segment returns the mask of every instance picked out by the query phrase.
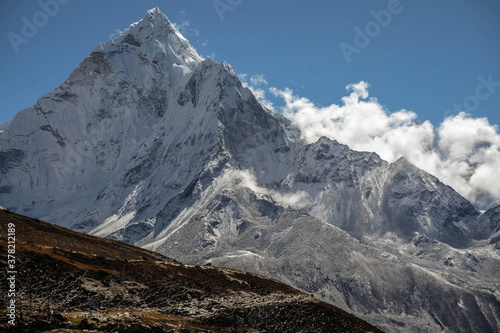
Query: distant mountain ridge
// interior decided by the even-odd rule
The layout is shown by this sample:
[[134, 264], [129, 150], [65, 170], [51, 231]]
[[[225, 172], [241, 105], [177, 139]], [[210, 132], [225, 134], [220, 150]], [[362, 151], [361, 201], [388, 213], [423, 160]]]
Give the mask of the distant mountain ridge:
[[[297, 129], [285, 118], [261, 106], [248, 88], [243, 87], [230, 65], [202, 58], [158, 9], [153, 9], [140, 21], [131, 25], [120, 37], [96, 47], [61, 86], [41, 98], [35, 106], [21, 111], [0, 133], [0, 203], [10, 209], [53, 221], [70, 228], [131, 243], [188, 263], [213, 263], [268, 275], [319, 296], [389, 331], [439, 332], [446, 328], [458, 332], [497, 332], [500, 325], [499, 220], [496, 208], [484, 213], [477, 211], [466, 199], [431, 175], [415, 167], [403, 158], [390, 165], [374, 153], [352, 151], [346, 146], [323, 137], [313, 144], [304, 144]], [[447, 290], [447, 300], [440, 300], [438, 295]]]

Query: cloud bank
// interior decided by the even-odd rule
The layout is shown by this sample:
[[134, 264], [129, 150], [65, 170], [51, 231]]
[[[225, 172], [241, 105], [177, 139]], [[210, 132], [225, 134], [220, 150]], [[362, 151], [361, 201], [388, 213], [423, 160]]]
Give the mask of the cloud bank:
[[[392, 162], [403, 156], [416, 166], [436, 176], [472, 202], [480, 209], [486, 209], [500, 203], [500, 137], [497, 126], [490, 124], [486, 118], [472, 118], [463, 112], [445, 119], [437, 128], [428, 121], [416, 121], [418, 114], [404, 109], [390, 113], [374, 98], [369, 98], [368, 84], [362, 81], [356, 84], [351, 84], [345, 87], [351, 94], [342, 98], [342, 104], [319, 107], [306, 98], [296, 96], [291, 89], [280, 90], [276, 88], [268, 89], [272, 94], [283, 99], [285, 104], [281, 111], [301, 130], [303, 140], [309, 143], [317, 141], [322, 135], [347, 145], [353, 150], [377, 152], [384, 160]], [[260, 100], [265, 98], [260, 91]]]

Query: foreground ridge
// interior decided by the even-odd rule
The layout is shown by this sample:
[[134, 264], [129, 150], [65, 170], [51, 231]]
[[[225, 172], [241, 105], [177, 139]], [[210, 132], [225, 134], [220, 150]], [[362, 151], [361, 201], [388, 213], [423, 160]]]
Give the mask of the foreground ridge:
[[[20, 331], [24, 328], [44, 331], [65, 328], [74, 332], [85, 329], [102, 331], [139, 332], [332, 332], [382, 332], [365, 322], [337, 308], [272, 279], [235, 270], [208, 266], [185, 265], [155, 253], [119, 242], [78, 233], [45, 222], [0, 210], [1, 253], [8, 252], [5, 236], [9, 225], [15, 225], [17, 266], [16, 301], [16, 327], [9, 326], [11, 331]], [[6, 299], [2, 296], [1, 330], [6, 331]], [[2, 269], [2, 281], [6, 272]], [[2, 265], [6, 264], [4, 256]]]

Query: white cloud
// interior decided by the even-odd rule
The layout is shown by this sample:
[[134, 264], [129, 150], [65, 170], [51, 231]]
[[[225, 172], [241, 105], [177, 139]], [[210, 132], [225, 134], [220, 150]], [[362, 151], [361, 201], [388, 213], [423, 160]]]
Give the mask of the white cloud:
[[190, 21], [188, 20], [182, 20], [181, 23], [173, 23], [174, 27], [180, 32], [184, 35], [185, 34], [191, 34], [197, 36], [201, 35], [200, 34], [199, 30], [190, 26]]
[[262, 74], [258, 74], [250, 77], [250, 82], [255, 86], [263, 85], [267, 85], [268, 83]]
[[250, 89], [258, 101], [265, 107], [270, 110], [274, 111], [274, 107], [273, 103], [266, 98], [266, 92], [261, 86], [269, 84], [268, 83], [263, 74], [259, 74], [253, 75], [249, 77], [248, 74], [239, 74], [238, 76], [244, 87], [246, 87]]
[[211, 58], [210, 59], [215, 61], [216, 60], [216, 56], [215, 52], [212, 52], [206, 55], [200, 53], [200, 56], [205, 59], [207, 58]]
[[250, 190], [259, 195], [263, 195], [271, 197], [275, 202], [285, 207], [288, 207], [301, 209], [311, 204], [311, 200], [309, 194], [304, 191], [299, 191], [292, 193], [284, 193], [269, 189], [259, 186], [253, 173], [248, 170], [233, 170], [228, 176], [232, 182], [234, 182], [241, 187], [250, 189]]
[[302, 84], [294, 80], [290, 79], [289, 78], [289, 83], [301, 90], [303, 90], [307, 88]]
[[118, 37], [122, 35], [123, 31], [118, 29], [114, 29], [114, 32], [111, 34], [110, 35], [108, 39], [111, 40]]
[[173, 23], [174, 27], [180, 32], [184, 35], [189, 35], [200, 36], [200, 33], [198, 29], [191, 27], [190, 22], [186, 17], [186, 11], [184, 10], [180, 10], [178, 16], [178, 21], [181, 23]]
[[271, 93], [283, 99], [285, 103], [282, 113], [301, 129], [303, 139], [307, 142], [316, 142], [322, 135], [336, 140], [356, 150], [377, 152], [383, 159], [392, 162], [403, 156], [417, 166], [436, 176], [481, 208], [489, 207], [500, 202], [500, 137], [497, 127], [490, 124], [486, 118], [472, 118], [464, 113], [448, 117], [436, 128], [428, 121], [416, 122], [417, 114], [404, 109], [391, 113], [382, 106], [376, 98], [369, 98], [368, 84], [362, 81], [356, 84], [351, 84], [345, 87], [352, 93], [342, 98], [342, 104], [319, 107], [306, 98], [296, 96], [291, 89], [280, 90], [275, 88], [270, 88]]

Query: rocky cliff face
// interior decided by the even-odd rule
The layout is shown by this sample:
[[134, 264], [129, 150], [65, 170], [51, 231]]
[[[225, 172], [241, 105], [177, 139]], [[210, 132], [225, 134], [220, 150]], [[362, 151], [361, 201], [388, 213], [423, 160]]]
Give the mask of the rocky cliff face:
[[373, 153], [351, 151], [347, 146], [325, 138], [307, 146], [300, 139], [300, 134], [287, 119], [262, 107], [248, 89], [244, 88], [229, 65], [201, 58], [162, 13], [155, 9], [124, 31], [122, 36], [96, 47], [61, 86], [41, 98], [36, 105], [20, 112], [0, 133], [0, 203], [10, 209], [50, 220], [74, 229], [135, 244], [189, 263], [211, 262], [270, 275], [319, 296], [367, 319], [388, 331], [417, 331], [496, 332], [500, 324], [498, 226], [496, 210], [481, 213], [451, 188], [404, 160], [389, 164]]

